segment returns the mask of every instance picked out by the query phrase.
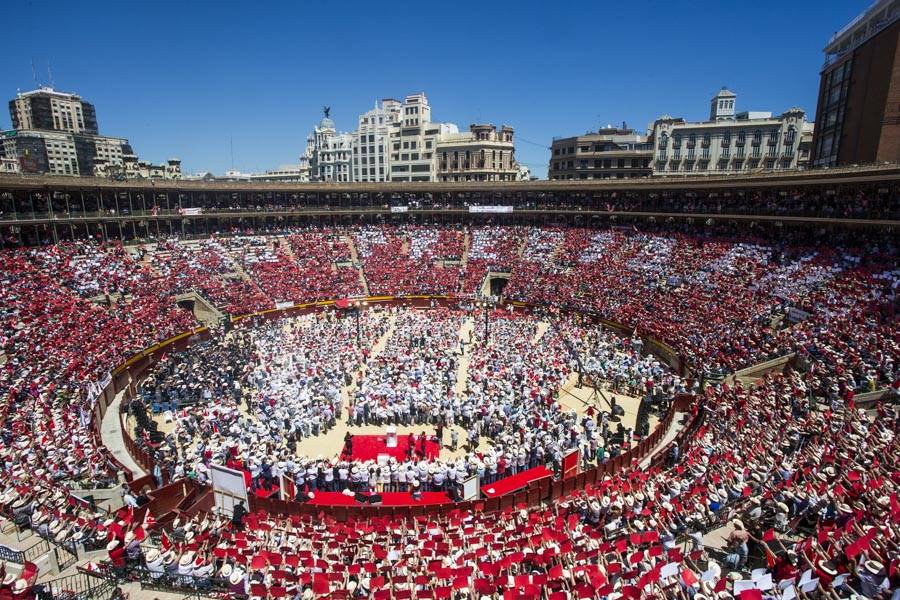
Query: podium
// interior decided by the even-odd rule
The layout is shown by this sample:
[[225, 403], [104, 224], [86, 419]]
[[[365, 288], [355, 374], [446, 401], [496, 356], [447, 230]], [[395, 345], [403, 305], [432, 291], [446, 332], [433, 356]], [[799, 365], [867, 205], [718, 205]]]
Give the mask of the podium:
[[396, 427], [391, 425], [386, 428], [386, 436], [385, 441], [386, 447], [391, 448], [396, 448], [398, 445], [398, 441]]

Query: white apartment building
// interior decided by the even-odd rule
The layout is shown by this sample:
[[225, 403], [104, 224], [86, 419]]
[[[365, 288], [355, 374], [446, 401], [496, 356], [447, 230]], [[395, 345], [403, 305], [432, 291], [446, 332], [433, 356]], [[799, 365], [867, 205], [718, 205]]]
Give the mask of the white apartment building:
[[374, 108], [359, 116], [358, 127], [353, 134], [352, 154], [353, 182], [382, 182], [390, 180], [390, 135], [392, 126], [400, 119], [402, 104], [396, 99], [383, 99], [380, 107], [376, 104]]
[[459, 133], [456, 125], [451, 123], [437, 123], [431, 121], [431, 108], [424, 93], [407, 95], [400, 110], [399, 119], [391, 125], [390, 138], [390, 181], [436, 181], [436, 165], [435, 154], [437, 142], [440, 137]]
[[808, 162], [812, 138], [812, 123], [807, 122], [805, 112], [798, 108], [792, 108], [777, 116], [769, 112], [746, 111], [736, 113], [736, 94], [724, 88], [711, 99], [709, 121], [691, 122], [665, 115], [653, 123], [653, 159], [651, 163], [654, 175], [666, 175], [715, 172], [720, 173], [735, 173], [766, 170], [788, 170], [804, 168]]
[[352, 169], [352, 155], [353, 135], [348, 133], [337, 133], [334, 122], [329, 115], [327, 108], [324, 117], [307, 139], [307, 147], [305, 153], [300, 160], [302, 169], [308, 165], [310, 181], [331, 182], [353, 182]]

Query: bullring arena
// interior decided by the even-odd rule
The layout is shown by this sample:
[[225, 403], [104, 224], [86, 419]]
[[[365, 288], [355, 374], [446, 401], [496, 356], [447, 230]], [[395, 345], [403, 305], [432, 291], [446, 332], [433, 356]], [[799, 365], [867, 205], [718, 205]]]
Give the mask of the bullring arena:
[[898, 585], [900, 517], [898, 450], [897, 226], [900, 171], [887, 167], [804, 174], [590, 183], [317, 185], [174, 182], [147, 184], [78, 179], [0, 177], [1, 394], [5, 414], [0, 439], [3, 584], [17, 595], [108, 598], [125, 590], [137, 597], [362, 598], [790, 598], [887, 597]]

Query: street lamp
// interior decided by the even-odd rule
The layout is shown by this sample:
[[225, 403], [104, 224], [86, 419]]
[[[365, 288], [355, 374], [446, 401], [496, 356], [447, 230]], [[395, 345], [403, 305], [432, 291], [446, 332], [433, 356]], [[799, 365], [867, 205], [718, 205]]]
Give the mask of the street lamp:
[[364, 300], [356, 300], [352, 303], [355, 308], [356, 330], [356, 334], [357, 346], [361, 346], [361, 330], [360, 315], [361, 311], [368, 303]]

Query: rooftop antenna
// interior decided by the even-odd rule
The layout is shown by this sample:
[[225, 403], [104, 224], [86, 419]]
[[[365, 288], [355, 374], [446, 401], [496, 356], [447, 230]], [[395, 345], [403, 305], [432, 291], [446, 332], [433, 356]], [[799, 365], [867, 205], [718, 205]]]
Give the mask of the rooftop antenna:
[[31, 65], [33, 80], [36, 88], [40, 87], [36, 73], [35, 63], [33, 57], [31, 60]]
[[233, 142], [233, 136], [234, 135], [230, 136], [230, 145], [231, 165], [231, 169], [233, 172], [234, 168], [234, 163]]
[[51, 67], [49, 60], [48, 61], [47, 69], [48, 71], [49, 86], [53, 89], [54, 85]]

